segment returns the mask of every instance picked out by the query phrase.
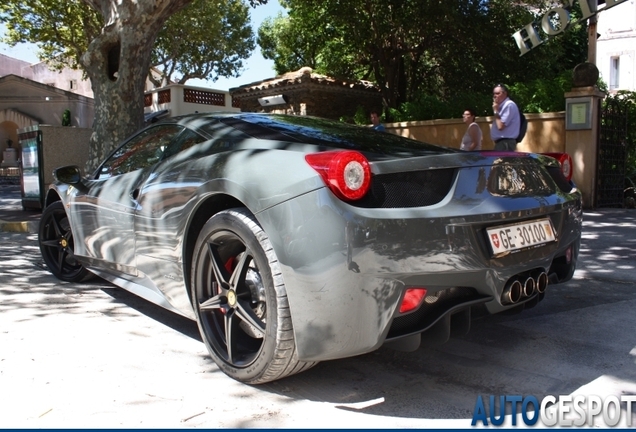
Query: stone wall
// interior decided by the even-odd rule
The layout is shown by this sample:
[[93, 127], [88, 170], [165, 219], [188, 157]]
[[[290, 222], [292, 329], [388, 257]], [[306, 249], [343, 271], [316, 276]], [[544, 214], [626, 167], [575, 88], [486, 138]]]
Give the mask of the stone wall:
[[[555, 113], [525, 114], [528, 122], [528, 129], [523, 141], [517, 145], [517, 151], [542, 153], [551, 152], [565, 152], [565, 113], [560, 111]], [[467, 127], [461, 119], [441, 119], [435, 120], [384, 124], [388, 132], [425, 142], [459, 149], [461, 139]], [[482, 149], [491, 150], [495, 147], [490, 137], [490, 127], [493, 117], [481, 117], [476, 119], [482, 131], [483, 137]]]
[[[313, 73], [312, 68], [304, 67], [297, 71], [291, 72], [269, 79], [230, 89], [230, 94], [243, 112], [261, 112], [316, 116], [336, 120], [352, 118], [360, 106], [369, 114], [371, 110], [382, 111], [382, 99], [380, 89], [367, 81], [348, 82]], [[518, 151], [543, 153], [565, 151], [565, 112], [556, 113], [526, 114], [528, 129], [525, 138], [517, 147]], [[467, 126], [459, 119], [441, 119], [435, 120], [385, 124], [387, 131], [421, 141], [449, 147], [458, 148]], [[494, 144], [490, 137], [490, 125], [493, 121], [493, 117], [482, 117], [477, 119], [483, 134], [483, 150], [493, 149]], [[281, 95], [285, 103], [264, 106], [259, 102], [259, 98], [269, 98]]]
[[88, 158], [89, 141], [93, 129], [87, 128], [63, 127], [59, 126], [39, 125], [39, 128], [42, 132], [43, 169], [45, 189], [53, 181], [52, 170], [60, 166], [71, 165], [78, 165], [83, 172]]
[[93, 129], [44, 125], [32, 125], [18, 130], [19, 141], [22, 148], [21, 157], [22, 203], [23, 207], [42, 208], [48, 186], [54, 181], [53, 170], [59, 166], [70, 165], [77, 165], [83, 168], [86, 164], [88, 157], [89, 140]]

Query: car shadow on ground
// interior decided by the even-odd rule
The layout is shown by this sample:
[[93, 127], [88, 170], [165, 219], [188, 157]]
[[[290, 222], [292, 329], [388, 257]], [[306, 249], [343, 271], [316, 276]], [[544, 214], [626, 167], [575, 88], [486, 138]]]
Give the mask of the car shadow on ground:
[[[342, 410], [372, 415], [422, 419], [471, 419], [477, 396], [521, 394], [535, 396], [540, 400], [547, 395], [570, 394], [591, 383], [610, 377], [624, 383], [623, 393], [634, 393], [630, 384], [636, 383], [634, 360], [636, 318], [632, 312], [636, 302], [636, 292], [633, 281], [616, 281], [636, 262], [633, 240], [625, 236], [624, 230], [634, 224], [631, 214], [618, 213], [599, 224], [593, 214], [588, 218], [581, 249], [581, 258], [587, 260], [586, 265], [567, 283], [549, 286], [544, 300], [534, 307], [519, 314], [502, 314], [483, 317], [473, 321], [471, 330], [467, 335], [453, 338], [444, 345], [424, 346], [414, 352], [400, 352], [385, 348], [357, 357], [323, 362], [306, 372], [264, 385], [252, 386], [255, 390], [276, 394], [290, 401], [306, 400], [331, 404]], [[158, 307], [122, 290], [107, 289], [107, 293], [115, 299], [190, 337], [201, 340], [195, 323]], [[210, 372], [218, 372], [218, 368], [208, 356]]]
[[[617, 321], [628, 329], [636, 327], [636, 317], [625, 320], [625, 316], [636, 304], [636, 293], [631, 283], [609, 287], [603, 281], [573, 280], [565, 284], [550, 286], [545, 299], [535, 307], [520, 314], [487, 316], [473, 321], [472, 328], [468, 335], [452, 338], [447, 344], [424, 346], [414, 352], [401, 352], [386, 348], [351, 358], [323, 362], [308, 371], [275, 382], [251, 387], [256, 390], [278, 395], [292, 402], [302, 400], [332, 404], [338, 409], [370, 415], [423, 419], [471, 419], [477, 396], [521, 394], [535, 396], [539, 401], [546, 395], [569, 394], [604, 375], [610, 375], [629, 382], [636, 382], [636, 369], [620, 366], [634, 362], [632, 351], [636, 345], [636, 337], [629, 332], [616, 333]], [[195, 322], [170, 312], [120, 289], [105, 287], [104, 292], [117, 301], [189, 337], [201, 341]], [[219, 370], [210, 357], [205, 356], [211, 374]], [[608, 309], [607, 313], [595, 317], [603, 306]]]
[[111, 297], [115, 302], [120, 303], [132, 308], [146, 316], [189, 337], [202, 343], [202, 341], [196, 322], [188, 318], [160, 307], [137, 296], [125, 290], [109, 284], [108, 287], [103, 288], [102, 291]]

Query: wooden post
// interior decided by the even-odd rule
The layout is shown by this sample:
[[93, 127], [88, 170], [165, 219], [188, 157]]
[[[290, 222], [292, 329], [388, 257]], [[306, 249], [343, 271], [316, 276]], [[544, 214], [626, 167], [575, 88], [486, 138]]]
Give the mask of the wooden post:
[[588, 23], [588, 62], [596, 65], [597, 43], [597, 15], [594, 15], [589, 18]]

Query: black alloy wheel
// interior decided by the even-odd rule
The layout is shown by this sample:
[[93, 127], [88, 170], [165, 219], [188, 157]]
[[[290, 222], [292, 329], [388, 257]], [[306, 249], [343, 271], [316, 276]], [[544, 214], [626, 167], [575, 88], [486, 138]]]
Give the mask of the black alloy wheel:
[[39, 235], [38, 240], [41, 254], [48, 268], [58, 279], [69, 282], [81, 282], [93, 276], [86, 268], [75, 259], [73, 236], [69, 221], [61, 201], [57, 201], [46, 207], [42, 214], [39, 227]]
[[219, 367], [229, 376], [240, 381], [253, 384], [268, 382], [311, 368], [316, 362], [302, 362], [297, 359], [292, 323], [284, 285], [277, 260], [268, 238], [253, 216], [244, 209], [233, 209], [218, 213], [209, 219], [199, 235], [194, 253], [192, 276], [192, 297], [201, 335], [211, 355]]

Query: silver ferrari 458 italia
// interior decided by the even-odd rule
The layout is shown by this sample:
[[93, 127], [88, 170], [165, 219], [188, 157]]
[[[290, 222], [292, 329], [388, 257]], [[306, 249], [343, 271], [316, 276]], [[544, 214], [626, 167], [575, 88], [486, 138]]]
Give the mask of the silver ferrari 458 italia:
[[55, 276], [66, 281], [81, 281], [94, 274], [161, 306], [196, 320], [211, 357], [228, 376], [246, 383], [264, 383], [306, 370], [321, 361], [368, 353], [385, 344], [404, 350], [415, 350], [423, 340], [445, 341], [452, 334], [468, 331], [472, 317], [535, 306], [549, 290], [548, 285], [571, 279], [579, 250], [582, 222], [582, 196], [570, 179], [571, 159], [565, 155], [500, 152], [462, 152], [360, 127], [311, 117], [243, 113], [235, 114], [198, 114], [173, 118], [148, 126], [124, 142], [88, 177], [75, 165], [55, 169], [56, 182], [47, 190], [38, 238], [44, 262]]

